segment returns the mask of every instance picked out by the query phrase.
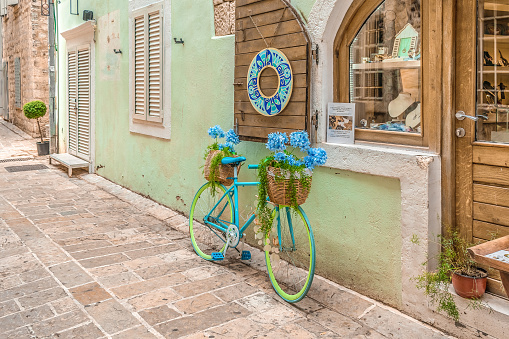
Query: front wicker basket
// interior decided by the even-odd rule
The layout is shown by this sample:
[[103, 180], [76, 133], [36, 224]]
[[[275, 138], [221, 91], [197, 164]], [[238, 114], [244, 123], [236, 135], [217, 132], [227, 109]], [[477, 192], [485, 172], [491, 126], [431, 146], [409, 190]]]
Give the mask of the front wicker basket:
[[[290, 185], [290, 179], [280, 179], [276, 180], [275, 176], [281, 176], [280, 168], [269, 167], [267, 168], [268, 190], [268, 194], [271, 201], [276, 204], [281, 205], [291, 205], [291, 199], [289, 187]], [[294, 179], [294, 184], [297, 190], [296, 198], [298, 205], [304, 204], [307, 198], [309, 193], [310, 187], [304, 187], [298, 179]]]
[[[220, 164], [218, 169], [216, 172], [217, 177], [215, 181], [220, 183], [226, 186], [229, 186], [233, 184], [233, 179], [226, 179], [234, 177], [234, 166], [230, 165], [226, 165]], [[210, 165], [213, 158], [222, 151], [214, 150], [209, 152], [208, 156], [207, 156], [204, 168], [204, 175], [206, 180], [210, 182]], [[240, 166], [238, 166], [238, 173], [240, 170]]]

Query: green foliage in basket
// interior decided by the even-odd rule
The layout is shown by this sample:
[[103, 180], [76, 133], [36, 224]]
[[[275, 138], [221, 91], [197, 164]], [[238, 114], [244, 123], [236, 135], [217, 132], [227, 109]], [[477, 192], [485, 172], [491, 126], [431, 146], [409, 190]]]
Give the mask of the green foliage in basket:
[[[271, 230], [273, 219], [272, 211], [267, 204], [268, 190], [268, 167], [272, 167], [280, 169], [279, 173], [275, 173], [275, 182], [282, 182], [289, 177], [287, 196], [291, 203], [290, 207], [294, 210], [298, 208], [297, 199], [297, 182], [299, 182], [305, 190], [309, 189], [311, 184], [311, 174], [314, 167], [325, 164], [327, 157], [325, 150], [318, 148], [310, 148], [310, 141], [306, 131], [290, 133], [290, 138], [284, 133], [277, 132], [269, 134], [266, 148], [274, 153], [261, 160], [258, 169], [258, 179], [260, 183], [258, 187], [258, 200], [257, 207], [258, 217], [257, 224], [260, 226], [256, 228], [257, 232], [263, 233], [267, 238]], [[307, 153], [307, 157], [299, 158], [293, 154], [298, 149]], [[287, 149], [288, 142], [293, 148], [292, 152]]]
[[[215, 193], [218, 180], [219, 171], [221, 164], [223, 158], [228, 157], [236, 156], [238, 155], [234, 148], [234, 147], [240, 143], [240, 139], [236, 134], [233, 129], [231, 129], [225, 133], [218, 124], [216, 126], [209, 128], [208, 133], [210, 137], [214, 139], [214, 143], [208, 146], [206, 150], [204, 155], [204, 159], [206, 159], [211, 151], [219, 151], [211, 160], [210, 166], [209, 168], [210, 172], [209, 177], [211, 183], [212, 193]], [[225, 138], [225, 143], [219, 143], [219, 138]]]

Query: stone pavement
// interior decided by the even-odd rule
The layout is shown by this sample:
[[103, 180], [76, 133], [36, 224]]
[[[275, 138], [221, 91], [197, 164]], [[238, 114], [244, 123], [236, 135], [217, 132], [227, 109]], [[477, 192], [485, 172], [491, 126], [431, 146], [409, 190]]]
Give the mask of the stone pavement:
[[15, 126], [7, 122], [0, 118], [0, 159], [6, 159], [18, 157], [31, 157], [37, 156], [36, 140]]
[[[253, 258], [250, 264], [242, 263], [232, 251], [229, 259], [219, 263], [208, 262], [195, 255], [187, 234], [187, 219], [179, 214], [95, 175], [83, 174], [78, 178], [68, 178], [64, 169], [48, 164], [46, 159], [32, 161], [0, 163], [0, 338], [261, 338], [443, 338], [447, 336], [397, 311], [319, 277], [315, 279], [307, 298], [296, 304], [285, 303], [274, 292], [266, 274], [262, 253], [253, 249]], [[6, 167], [45, 164], [46, 169], [8, 173]]]

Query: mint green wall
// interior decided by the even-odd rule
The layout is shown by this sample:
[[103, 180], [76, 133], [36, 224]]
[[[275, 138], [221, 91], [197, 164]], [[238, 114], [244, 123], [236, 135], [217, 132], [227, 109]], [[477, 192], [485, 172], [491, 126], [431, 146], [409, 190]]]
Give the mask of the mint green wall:
[[[87, 9], [93, 10], [98, 22], [109, 13], [119, 10], [120, 24], [119, 28], [121, 55], [115, 55], [110, 44], [96, 44], [96, 136], [95, 140], [97, 173], [121, 185], [147, 196], [172, 208], [187, 214], [196, 189], [204, 182], [200, 168], [203, 164], [203, 152], [210, 140], [206, 132], [209, 127], [218, 124], [227, 129], [233, 127], [234, 36], [214, 38], [213, 0], [172, 1], [172, 37], [183, 38], [185, 46], [172, 44], [171, 66], [171, 113], [172, 117], [171, 142], [129, 132], [128, 43], [128, 0], [98, 0], [89, 2]], [[312, 222], [317, 246], [317, 272], [322, 275], [361, 292], [394, 305], [401, 304], [401, 197], [399, 180], [377, 177], [327, 168], [317, 168], [315, 172], [312, 189], [307, 203], [303, 206]], [[263, 144], [245, 142], [240, 145], [240, 152], [247, 157], [249, 163], [256, 163], [267, 154]], [[60, 6], [59, 29], [63, 31], [82, 23], [80, 18], [68, 16], [68, 0], [63, 0]], [[308, 15], [313, 4], [312, 0], [292, 0], [302, 14]], [[60, 107], [65, 107], [65, 73], [59, 72]], [[255, 189], [246, 189], [241, 205], [246, 206], [255, 200]], [[240, 175], [242, 180], [255, 180], [254, 173], [245, 166]], [[65, 64], [64, 40], [60, 39], [60, 70]], [[60, 109], [60, 125], [66, 120], [66, 112]], [[99, 24], [98, 39], [102, 28]]]

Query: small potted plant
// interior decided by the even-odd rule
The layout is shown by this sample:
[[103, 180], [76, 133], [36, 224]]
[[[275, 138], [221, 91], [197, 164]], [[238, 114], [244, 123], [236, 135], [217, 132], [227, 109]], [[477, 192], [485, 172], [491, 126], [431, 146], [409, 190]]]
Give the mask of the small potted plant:
[[472, 300], [468, 305], [473, 308], [477, 308], [485, 306], [480, 300], [486, 289], [487, 277], [487, 273], [484, 269], [477, 267], [476, 263], [470, 256], [468, 252], [468, 244], [456, 231], [448, 230], [447, 236], [439, 235], [438, 242], [442, 248], [441, 252], [438, 256], [438, 266], [436, 270], [432, 272], [425, 271], [414, 279], [417, 281], [417, 288], [423, 289], [426, 295], [431, 298], [431, 303], [436, 305], [437, 312], [443, 311], [457, 322], [459, 319], [459, 312], [453, 297], [448, 289], [451, 282], [458, 296]]
[[36, 100], [26, 103], [23, 107], [23, 111], [26, 117], [30, 119], [36, 119], [38, 127], [41, 140], [40, 142], [37, 142], [37, 147], [39, 157], [40, 156], [49, 154], [49, 141], [44, 141], [39, 119], [45, 115], [47, 111], [47, 108], [43, 101]]
[[[268, 141], [265, 146], [273, 153], [261, 161], [258, 168], [258, 177], [260, 184], [258, 187], [258, 203], [257, 205], [258, 215], [256, 231], [266, 236], [270, 233], [272, 225], [271, 214], [271, 210], [267, 204], [267, 196], [272, 203], [279, 205], [287, 205], [294, 209], [305, 202], [310, 190], [312, 179], [312, 170], [317, 166], [325, 164], [327, 157], [326, 151], [321, 148], [310, 148], [310, 143], [308, 135], [305, 131], [291, 133], [289, 139], [286, 133], [275, 132], [268, 135]], [[298, 149], [306, 156], [298, 157], [295, 153]], [[291, 151], [287, 149], [288, 142], [293, 148]]]
[[[215, 190], [214, 184], [218, 182], [229, 187], [233, 182], [233, 180], [227, 178], [232, 178], [234, 174], [232, 165], [223, 165], [221, 162], [224, 157], [235, 157], [239, 156], [234, 147], [240, 143], [239, 137], [236, 134], [233, 129], [231, 129], [225, 133], [218, 124], [216, 126], [209, 128], [208, 133], [210, 137], [214, 139], [214, 143], [207, 147], [204, 157], [205, 161], [204, 174], [206, 180], [212, 182], [213, 193]], [[219, 138], [225, 138], [225, 143], [219, 143]]]

